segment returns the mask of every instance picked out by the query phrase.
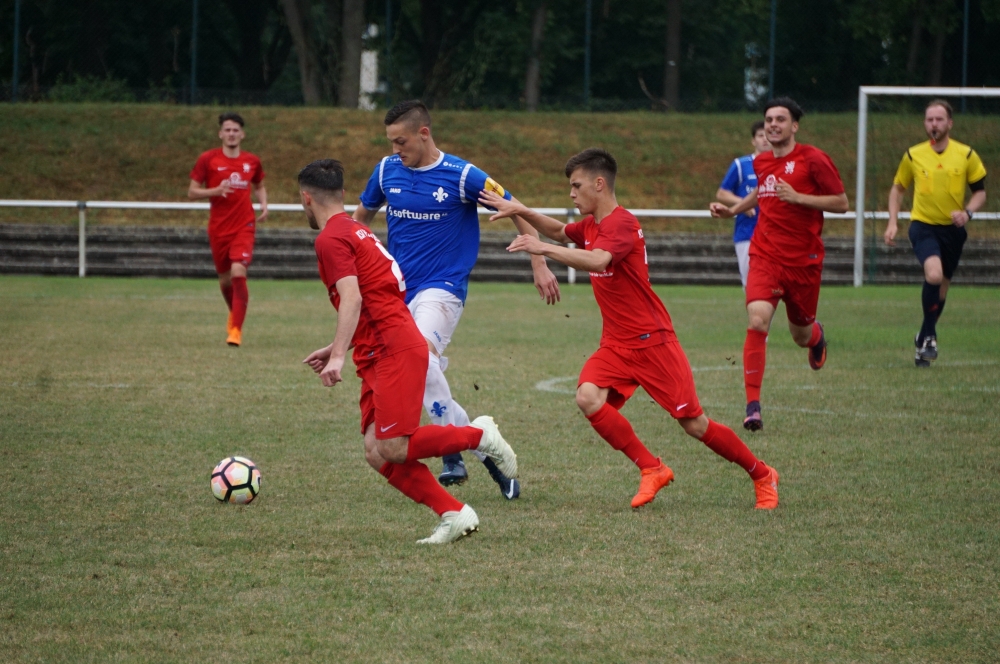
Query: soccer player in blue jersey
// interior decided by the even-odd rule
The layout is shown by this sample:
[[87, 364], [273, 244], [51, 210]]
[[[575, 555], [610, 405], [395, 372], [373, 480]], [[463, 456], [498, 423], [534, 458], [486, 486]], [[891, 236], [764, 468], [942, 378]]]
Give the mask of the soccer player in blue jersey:
[[[478, 256], [480, 233], [477, 204], [480, 191], [488, 190], [510, 200], [510, 194], [483, 171], [468, 162], [438, 149], [432, 136], [429, 110], [418, 100], [401, 102], [387, 112], [384, 123], [394, 153], [382, 159], [375, 167], [353, 216], [357, 221], [369, 225], [382, 205], [387, 203], [388, 251], [397, 261], [407, 282], [406, 302], [429, 349], [429, 362], [423, 404], [433, 424], [467, 426], [471, 422], [465, 410], [454, 400], [444, 373], [448, 359], [443, 355], [459, 322], [466, 298], [469, 276]], [[549, 305], [559, 301], [559, 284], [540, 255], [531, 257], [535, 287]], [[469, 477], [460, 454], [443, 457], [444, 469], [438, 480], [444, 485], [461, 484]], [[518, 480], [504, 476], [492, 461], [475, 452], [509, 501], [520, 493]], [[537, 236], [537, 231], [518, 217], [514, 221], [519, 233]]]
[[[756, 121], [751, 128], [751, 144], [754, 149], [754, 153], [734, 159], [716, 193], [716, 199], [726, 205], [735, 205], [757, 188], [757, 178], [753, 166], [753, 160], [761, 153], [770, 149], [770, 144], [767, 140], [763, 121]], [[749, 245], [757, 222], [758, 207], [742, 213], [736, 215], [734, 227], [734, 243], [743, 287], [746, 288], [749, 265]]]

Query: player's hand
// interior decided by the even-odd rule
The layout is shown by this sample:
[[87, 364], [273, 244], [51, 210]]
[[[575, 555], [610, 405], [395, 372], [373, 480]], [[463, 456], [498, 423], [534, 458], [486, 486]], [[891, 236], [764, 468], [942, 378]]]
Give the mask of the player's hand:
[[897, 224], [891, 221], [887, 226], [883, 236], [884, 241], [886, 245], [891, 247], [896, 245], [895, 244], [894, 240], [897, 233]]
[[304, 363], [311, 367], [315, 373], [321, 373], [329, 360], [332, 350], [333, 349], [329, 346], [315, 351], [302, 361]]
[[517, 252], [526, 252], [535, 255], [542, 255], [546, 244], [533, 235], [518, 235], [511, 244], [507, 247], [507, 251], [512, 253]]
[[801, 204], [799, 194], [783, 179], [779, 178], [776, 190], [777, 197], [783, 202], [795, 204]]
[[262, 206], [261, 211], [259, 215], [256, 219], [256, 223], [261, 223], [267, 218], [268, 214], [268, 210], [266, 206]]
[[712, 202], [709, 207], [712, 217], [717, 218], [730, 218], [735, 216], [730, 207], [718, 202]]
[[537, 266], [533, 265], [534, 284], [539, 293], [540, 297], [545, 300], [547, 305], [553, 305], [560, 300], [561, 297], [558, 282], [555, 276], [545, 263]]
[[342, 381], [342, 377], [341, 372], [345, 361], [344, 357], [331, 356], [325, 367], [320, 373], [320, 377], [323, 385], [327, 387], [331, 387]]
[[955, 226], [959, 228], [963, 227], [969, 221], [969, 217], [967, 213], [963, 210], [958, 210], [952, 212], [950, 216]]
[[513, 196], [510, 201], [502, 197], [491, 191], [484, 190], [480, 192], [478, 200], [483, 206], [493, 208], [498, 211], [489, 217], [489, 221], [494, 221], [505, 218], [509, 218], [517, 215], [523, 206]]
[[216, 194], [214, 195], [225, 197], [232, 191], [232, 186], [231, 182], [227, 179], [222, 181], [218, 187], [216, 187]]

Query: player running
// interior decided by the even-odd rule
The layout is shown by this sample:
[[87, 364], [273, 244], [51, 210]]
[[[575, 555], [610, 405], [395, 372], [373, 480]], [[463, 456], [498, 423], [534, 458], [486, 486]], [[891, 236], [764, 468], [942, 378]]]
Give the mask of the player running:
[[[889, 219], [884, 236], [887, 245], [894, 246], [901, 198], [910, 184], [915, 182], [909, 236], [915, 254], [923, 267], [925, 278], [922, 291], [923, 323], [915, 338], [917, 367], [927, 367], [937, 358], [936, 323], [943, 311], [951, 279], [958, 265], [967, 235], [966, 225], [986, 201], [985, 179], [986, 170], [978, 154], [970, 147], [950, 138], [953, 111], [949, 103], [943, 100], [932, 100], [926, 108], [924, 126], [930, 140], [908, 149], [902, 158], [889, 193]], [[963, 206], [967, 184], [972, 193], [968, 203]]]
[[758, 223], [751, 240], [749, 269], [746, 288], [748, 327], [744, 350], [744, 375], [747, 404], [744, 428], [755, 432], [763, 428], [760, 395], [765, 366], [767, 337], [778, 302], [784, 300], [791, 336], [796, 344], [809, 350], [808, 359], [811, 369], [820, 370], [826, 362], [827, 348], [823, 326], [816, 319], [825, 250], [821, 237], [824, 220], [823, 212], [847, 212], [848, 201], [839, 173], [827, 154], [813, 146], [797, 143], [795, 137], [803, 111], [793, 99], [783, 97], [768, 101], [764, 111], [765, 131], [772, 150], [759, 154], [754, 161], [759, 187], [735, 205], [709, 204], [714, 217], [732, 217], [759, 204]]
[[563, 244], [576, 243], [581, 249], [548, 244], [531, 235], [519, 235], [507, 250], [548, 257], [574, 268], [588, 271], [604, 325], [599, 349], [585, 363], [578, 381], [576, 402], [598, 434], [615, 449], [622, 452], [641, 469], [640, 488], [630, 503], [634, 509], [648, 503], [675, 478], [672, 470], [651, 454], [619, 411], [639, 385], [678, 422], [685, 432], [703, 442], [714, 452], [745, 469], [754, 482], [757, 509], [777, 508], [779, 473], [756, 458], [732, 430], [707, 418], [700, 407], [690, 366], [676, 336], [667, 310], [650, 286], [643, 233], [636, 218], [618, 204], [615, 196], [616, 162], [607, 151], [590, 148], [571, 158], [564, 169], [571, 186], [570, 195], [584, 219], [568, 225], [531, 210], [514, 199], [506, 200], [488, 190], [481, 193], [480, 202], [499, 210], [491, 219], [520, 215], [545, 236]]
[[[227, 324], [227, 344], [239, 348], [242, 340], [242, 329], [248, 305], [247, 268], [252, 260], [255, 236], [255, 226], [267, 217], [267, 194], [263, 182], [264, 174], [259, 157], [239, 148], [244, 137], [244, 119], [237, 113], [227, 112], [219, 116], [219, 136], [223, 146], [201, 154], [190, 174], [189, 199], [210, 199], [209, 241], [222, 293], [230, 312]], [[251, 200], [251, 187], [261, 206], [260, 215], [255, 218]]]
[[340, 162], [327, 159], [310, 163], [297, 175], [302, 203], [311, 227], [321, 231], [314, 243], [321, 277], [338, 315], [333, 343], [310, 354], [304, 361], [319, 375], [324, 386], [331, 387], [340, 382], [347, 352], [352, 346], [357, 375], [362, 381], [360, 402], [366, 461], [404, 495], [432, 509], [442, 518], [430, 537], [418, 541], [424, 544], [450, 543], [479, 529], [476, 511], [453, 498], [419, 460], [472, 449], [488, 456], [507, 477], [517, 477], [517, 459], [489, 416], [480, 416], [469, 426], [420, 426], [421, 400], [428, 362], [425, 342], [405, 304], [406, 285], [399, 267], [368, 227], [359, 224], [344, 212], [343, 168]]
[[[408, 282], [407, 303], [430, 353], [423, 404], [433, 424], [465, 426], [470, 422], [466, 411], [454, 400], [444, 373], [448, 359], [443, 355], [452, 338], [463, 311], [470, 273], [478, 257], [480, 234], [476, 197], [485, 188], [509, 198], [503, 187], [474, 165], [438, 149], [431, 135], [431, 117], [424, 103], [413, 100], [399, 103], [387, 112], [384, 122], [393, 153], [375, 166], [353, 218], [369, 226], [381, 206], [387, 203], [388, 249], [396, 258]], [[536, 288], [549, 305], [560, 299], [557, 280], [541, 257], [531, 260]], [[439, 480], [444, 485], [461, 484], [469, 477], [460, 454], [446, 456]], [[489, 459], [477, 453], [506, 498], [515, 499], [521, 490], [518, 481], [503, 476]], [[521, 220], [514, 220], [520, 232], [536, 232]]]
[[[753, 162], [758, 155], [770, 149], [770, 144], [767, 140], [763, 121], [755, 121], [751, 128], [751, 144], [754, 149], [753, 153], [734, 159], [716, 193], [716, 199], [726, 205], [736, 205], [757, 186], [757, 177], [754, 170]], [[736, 215], [734, 227], [734, 244], [743, 288], [746, 289], [749, 260], [750, 240], [757, 222], [757, 210], [755, 208]]]

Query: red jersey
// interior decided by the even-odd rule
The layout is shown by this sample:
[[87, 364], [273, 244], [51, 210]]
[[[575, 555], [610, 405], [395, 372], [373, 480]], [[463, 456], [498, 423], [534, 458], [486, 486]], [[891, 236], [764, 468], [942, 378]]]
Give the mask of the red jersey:
[[788, 155], [778, 158], [770, 151], [759, 154], [753, 164], [758, 180], [757, 197], [760, 211], [756, 228], [750, 244], [750, 255], [763, 255], [783, 265], [797, 267], [823, 263], [825, 250], [821, 237], [825, 214], [819, 210], [780, 201], [775, 188], [782, 178], [798, 193], [813, 195], [834, 195], [844, 193], [845, 189], [837, 169], [827, 154], [811, 145], [797, 143]]
[[677, 340], [670, 317], [663, 303], [653, 291], [649, 281], [646, 249], [642, 231], [636, 217], [620, 206], [598, 224], [592, 215], [566, 226], [565, 233], [569, 239], [585, 250], [602, 249], [612, 254], [612, 260], [603, 273], [590, 272], [590, 279], [603, 319], [601, 347], [642, 348]]
[[255, 222], [255, 214], [252, 207], [250, 183], [258, 184], [264, 180], [264, 173], [259, 158], [251, 153], [241, 151], [237, 158], [229, 158], [224, 154], [221, 147], [203, 153], [197, 161], [190, 174], [191, 180], [206, 184], [207, 188], [215, 188], [228, 179], [233, 189], [225, 196], [215, 196], [210, 199], [210, 216], [208, 232], [214, 236], [225, 236], [234, 234], [247, 224]]
[[387, 356], [409, 348], [426, 346], [426, 341], [419, 331], [405, 302], [405, 281], [397, 263], [369, 228], [356, 222], [347, 213], [340, 213], [331, 218], [315, 240], [315, 246], [321, 279], [327, 287], [332, 304], [339, 312], [340, 296], [336, 289], [336, 282], [345, 277], [357, 276], [362, 300], [362, 307], [359, 322], [352, 341], [355, 363], [360, 360]]

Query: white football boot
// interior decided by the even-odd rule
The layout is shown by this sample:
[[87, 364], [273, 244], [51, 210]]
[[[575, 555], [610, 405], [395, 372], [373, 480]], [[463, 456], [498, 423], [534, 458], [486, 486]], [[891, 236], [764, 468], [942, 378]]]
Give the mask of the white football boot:
[[516, 478], [518, 474], [517, 456], [502, 436], [492, 417], [488, 416], [479, 416], [470, 425], [484, 431], [483, 437], [477, 450], [492, 459], [502, 474], [511, 479]]
[[468, 505], [464, 505], [459, 512], [446, 513], [428, 538], [418, 540], [417, 544], [447, 544], [455, 541], [478, 530], [479, 520], [475, 511]]

